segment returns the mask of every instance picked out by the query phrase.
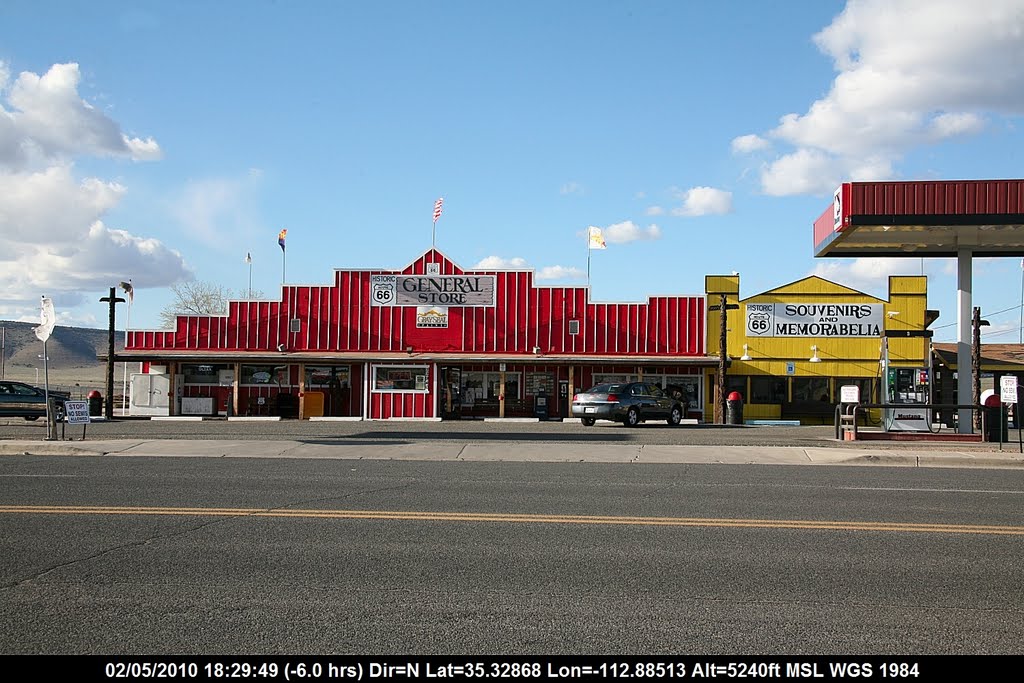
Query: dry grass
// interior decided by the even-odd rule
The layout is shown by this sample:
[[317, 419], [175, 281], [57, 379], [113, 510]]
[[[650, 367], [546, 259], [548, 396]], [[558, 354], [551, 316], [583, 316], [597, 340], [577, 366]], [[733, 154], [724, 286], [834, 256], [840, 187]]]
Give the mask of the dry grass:
[[[89, 391], [96, 389], [105, 394], [106, 374], [106, 363], [98, 363], [94, 366], [69, 368], [50, 367], [48, 372], [50, 388], [72, 392], [73, 398], [85, 397]], [[36, 386], [42, 387], [44, 383], [44, 373], [43, 369], [25, 366], [7, 364], [4, 369], [4, 379], [24, 382]], [[122, 391], [124, 364], [119, 363], [115, 365], [114, 381], [115, 397], [119, 396]], [[128, 364], [128, 377], [138, 372], [138, 363]]]

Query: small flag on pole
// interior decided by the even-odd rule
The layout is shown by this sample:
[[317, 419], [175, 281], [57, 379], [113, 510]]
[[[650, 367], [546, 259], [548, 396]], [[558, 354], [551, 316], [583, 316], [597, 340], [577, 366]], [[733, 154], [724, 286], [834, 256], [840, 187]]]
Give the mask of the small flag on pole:
[[130, 278], [128, 281], [124, 281], [120, 282], [118, 286], [124, 291], [128, 297], [130, 306], [133, 302], [133, 287]]
[[285, 251], [285, 242], [287, 233], [287, 229], [282, 229], [279, 233], [278, 243], [282, 250]]
[[438, 198], [434, 204], [433, 219], [434, 224], [441, 217], [443, 209], [443, 198]]
[[603, 237], [601, 228], [593, 226], [588, 227], [588, 248], [592, 250], [595, 249], [606, 249], [606, 243]]
[[245, 263], [247, 264], [251, 264], [252, 262], [251, 253], [247, 251], [247, 254], [245, 258]]

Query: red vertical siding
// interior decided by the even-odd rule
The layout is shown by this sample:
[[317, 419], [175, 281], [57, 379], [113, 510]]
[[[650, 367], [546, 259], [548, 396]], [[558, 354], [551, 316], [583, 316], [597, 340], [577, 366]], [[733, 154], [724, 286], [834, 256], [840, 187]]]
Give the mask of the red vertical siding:
[[[516, 353], [532, 355], [534, 346], [548, 354], [560, 353], [676, 355], [701, 355], [703, 351], [703, 297], [654, 297], [645, 303], [593, 303], [588, 300], [589, 290], [584, 287], [534, 287], [532, 272], [480, 271], [496, 278], [494, 307], [448, 307], [449, 328], [417, 329], [415, 307], [371, 306], [369, 300], [371, 275], [388, 271], [336, 271], [331, 286], [282, 286], [280, 302], [229, 302], [227, 316], [180, 316], [174, 331], [154, 333], [129, 332], [128, 348], [275, 351], [279, 343], [297, 352], [399, 352], [410, 346], [417, 352]], [[432, 250], [404, 271], [422, 273], [428, 262], [438, 260], [443, 274], [463, 274], [461, 269]], [[568, 323], [572, 320], [580, 321], [579, 334], [569, 335]], [[290, 319], [300, 319], [300, 332], [290, 333]]]

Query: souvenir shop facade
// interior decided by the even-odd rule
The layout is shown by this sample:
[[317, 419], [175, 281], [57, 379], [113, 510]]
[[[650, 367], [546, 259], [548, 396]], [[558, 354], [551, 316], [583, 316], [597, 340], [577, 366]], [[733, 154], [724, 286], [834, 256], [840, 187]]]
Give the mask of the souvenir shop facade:
[[433, 248], [402, 269], [335, 270], [330, 285], [283, 285], [281, 300], [230, 301], [226, 316], [180, 315], [174, 330], [129, 330], [126, 348], [115, 360], [141, 362], [141, 372], [132, 377], [131, 414], [273, 416], [289, 418], [434, 419], [500, 417], [567, 417], [572, 394], [599, 382], [641, 380], [678, 388], [687, 395], [689, 417], [703, 419], [706, 406], [704, 373], [718, 361], [705, 353], [707, 304], [704, 296], [657, 296], [640, 303], [601, 303], [589, 301], [589, 288], [536, 286], [532, 270], [464, 270]]
[[[927, 309], [927, 278], [923, 276], [889, 276], [887, 299], [882, 299], [814, 275], [741, 299], [739, 275], [705, 277], [708, 305], [718, 305], [724, 296], [727, 304], [726, 348], [729, 360], [725, 384], [726, 395], [735, 391], [744, 398], [744, 419], [798, 420], [804, 423], [831, 423], [843, 386], [857, 386], [861, 403], [911, 401], [926, 403], [933, 397], [934, 377], [929, 325], [938, 318], [938, 312]], [[717, 355], [719, 346], [718, 310], [709, 311], [709, 353]], [[709, 371], [706, 413], [712, 415], [716, 383], [715, 373]]]

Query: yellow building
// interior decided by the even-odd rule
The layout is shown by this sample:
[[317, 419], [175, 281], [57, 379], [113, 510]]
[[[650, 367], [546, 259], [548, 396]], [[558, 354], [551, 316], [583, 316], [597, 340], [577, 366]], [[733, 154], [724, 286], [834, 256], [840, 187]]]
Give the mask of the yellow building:
[[[744, 299], [739, 298], [739, 275], [706, 277], [708, 356], [720, 353], [720, 304], [724, 295], [727, 317], [726, 344], [726, 397], [735, 390], [744, 397], [744, 420], [799, 420], [803, 423], [830, 423], [843, 385], [858, 385], [862, 403], [879, 403], [883, 384], [886, 391], [896, 392], [896, 368], [930, 368], [930, 333], [927, 328], [938, 314], [927, 310], [927, 278], [923, 276], [890, 276], [888, 302], [814, 275]], [[717, 368], [707, 370], [705, 415], [717, 415]], [[904, 372], [899, 376], [908, 378], [928, 395], [929, 374]]]

